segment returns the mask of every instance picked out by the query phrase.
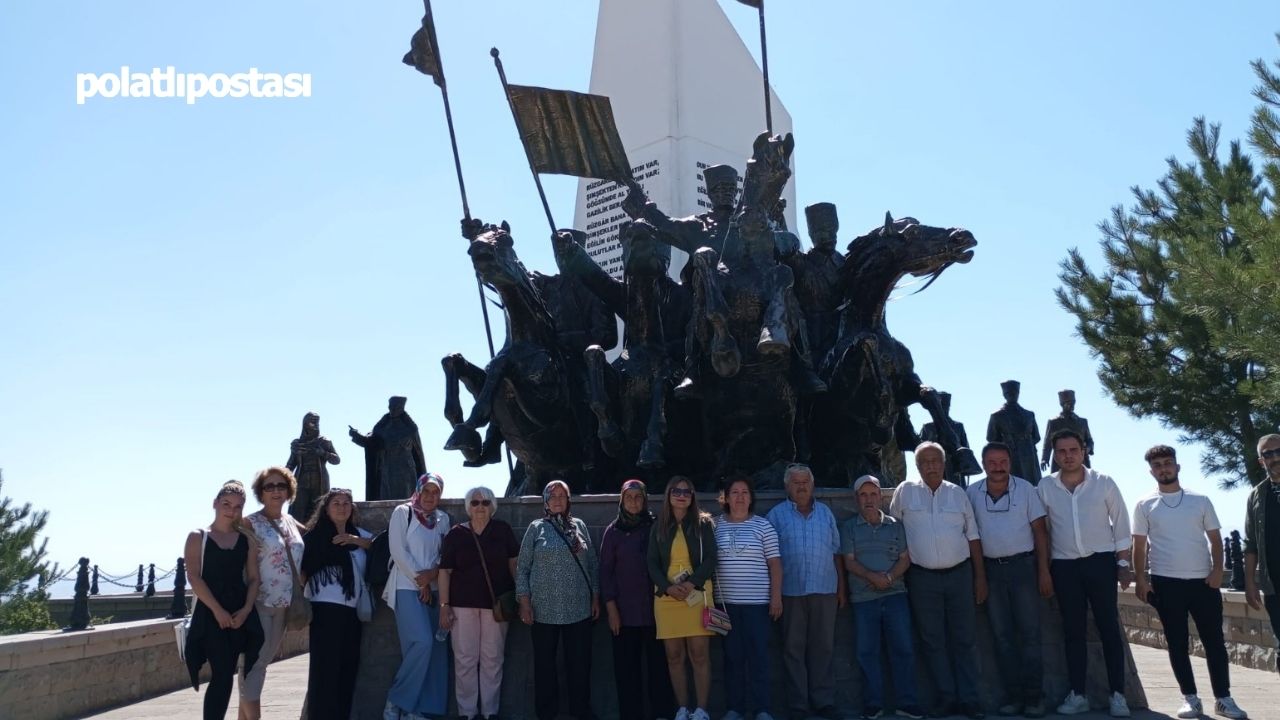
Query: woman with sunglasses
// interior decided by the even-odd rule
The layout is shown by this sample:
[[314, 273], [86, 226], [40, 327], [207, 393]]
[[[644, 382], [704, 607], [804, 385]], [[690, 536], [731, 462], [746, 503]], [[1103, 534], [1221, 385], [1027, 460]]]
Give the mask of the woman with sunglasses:
[[[620, 720], [648, 720], [673, 717], [675, 706], [663, 642], [657, 639], [654, 613], [653, 584], [649, 576], [647, 561], [650, 531], [655, 519], [647, 506], [648, 500], [646, 486], [639, 479], [630, 479], [622, 484], [617, 518], [605, 528], [600, 545], [600, 585], [612, 638], [614, 670]], [[643, 680], [646, 665], [648, 672], [647, 688]]]
[[568, 680], [569, 714], [579, 720], [591, 720], [594, 716], [590, 705], [592, 624], [599, 614], [597, 560], [585, 522], [571, 515], [570, 489], [563, 480], [552, 480], [543, 490], [545, 517], [532, 521], [523, 537], [517, 561], [516, 590], [521, 621], [531, 626], [534, 665], [535, 711], [538, 720], [554, 720], [559, 714], [559, 687], [558, 648], [563, 645], [564, 667]]
[[184, 548], [184, 556], [191, 588], [196, 600], [186, 641], [185, 658], [194, 689], [199, 690], [199, 673], [207, 660], [212, 675], [205, 691], [202, 714], [205, 720], [221, 720], [227, 712], [239, 657], [243, 653], [245, 664], [251, 666], [256, 662], [263, 639], [255, 605], [259, 587], [256, 541], [250, 531], [244, 527], [242, 513], [246, 498], [245, 488], [240, 482], [232, 480], [222, 485], [212, 504], [215, 514], [212, 524], [189, 533]]
[[254, 495], [263, 508], [245, 518], [247, 528], [253, 532], [258, 544], [256, 560], [260, 582], [256, 605], [257, 614], [264, 633], [264, 641], [256, 663], [250, 668], [242, 668], [239, 685], [240, 697], [238, 719], [243, 720], [258, 720], [261, 716], [261, 696], [267, 668], [278, 652], [286, 631], [286, 618], [304, 549], [302, 525], [284, 511], [285, 504], [294, 500], [297, 489], [296, 477], [285, 467], [273, 466], [259, 472], [251, 485]]
[[470, 489], [463, 498], [469, 521], [453, 527], [444, 538], [440, 553], [439, 593], [440, 627], [451, 632], [455, 674], [455, 696], [459, 715], [465, 720], [496, 720], [499, 711], [507, 620], [498, 621], [493, 613], [497, 598], [515, 590], [514, 576], [519, 545], [509, 524], [495, 517], [497, 503], [493, 491], [483, 486]]
[[729, 710], [723, 720], [741, 720], [747, 716], [748, 705], [755, 709], [755, 720], [772, 720], [771, 675], [769, 645], [771, 622], [782, 615], [782, 563], [776, 530], [767, 519], [753, 514], [756, 497], [753, 482], [745, 475], [730, 478], [720, 496], [720, 503], [725, 513], [716, 521], [715, 534], [719, 548], [717, 597], [730, 616], [732, 628], [726, 636], [724, 644], [726, 701]]
[[439, 628], [438, 583], [441, 545], [450, 528], [450, 517], [438, 507], [443, 490], [443, 479], [435, 473], [426, 473], [417, 480], [415, 491], [407, 502], [395, 507], [388, 522], [388, 545], [393, 565], [382, 597], [395, 614], [402, 659], [388, 694], [383, 716], [386, 720], [411, 719], [444, 715], [448, 696], [448, 663], [446, 643], [436, 641], [435, 634]]
[[334, 488], [322, 495], [306, 528], [301, 571], [306, 581], [305, 594], [312, 602], [312, 619], [309, 630], [309, 666], [306, 704], [308, 720], [346, 720], [350, 717], [359, 662], [362, 627], [356, 609], [362, 592], [368, 592], [364, 582], [366, 553], [372, 542], [372, 534], [358, 527], [357, 511], [350, 490]]
[[[707, 711], [711, 676], [709, 642], [712, 633], [702, 626], [703, 609], [712, 603], [712, 576], [716, 569], [717, 547], [714, 524], [710, 515], [699, 510], [691, 481], [684, 476], [674, 476], [669, 480], [663, 505], [650, 533], [647, 561], [649, 577], [656, 590], [654, 605], [657, 638], [663, 640], [668, 672], [678, 707], [674, 720], [710, 720]], [[696, 704], [690, 707], [686, 657], [693, 670]]]

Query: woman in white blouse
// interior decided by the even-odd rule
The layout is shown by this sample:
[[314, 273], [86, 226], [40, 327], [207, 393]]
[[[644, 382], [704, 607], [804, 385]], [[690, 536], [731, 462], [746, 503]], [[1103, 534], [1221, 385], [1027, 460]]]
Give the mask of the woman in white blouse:
[[239, 720], [258, 720], [261, 716], [261, 696], [267, 668], [278, 652], [286, 630], [286, 616], [292, 597], [295, 580], [295, 565], [301, 561], [303, 553], [302, 525], [283, 511], [285, 503], [295, 499], [297, 485], [294, 475], [284, 467], [272, 466], [259, 472], [252, 483], [252, 491], [264, 508], [244, 518], [258, 541], [257, 561], [259, 569], [260, 586], [256, 602], [258, 616], [265, 636], [257, 661], [247, 672], [242, 667], [239, 682], [240, 695]]
[[389, 691], [383, 717], [394, 720], [401, 717], [444, 716], [448, 698], [447, 643], [434, 639], [440, 623], [437, 582], [441, 543], [450, 528], [449, 516], [438, 507], [443, 488], [443, 478], [428, 472], [418, 479], [415, 492], [408, 502], [395, 508], [388, 522], [388, 545], [393, 564], [383, 597], [395, 613], [402, 654], [402, 662]]

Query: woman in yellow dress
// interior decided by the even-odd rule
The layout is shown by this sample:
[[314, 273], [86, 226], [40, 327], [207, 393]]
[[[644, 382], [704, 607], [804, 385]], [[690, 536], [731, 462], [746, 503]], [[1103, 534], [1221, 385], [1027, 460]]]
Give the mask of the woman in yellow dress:
[[[656, 589], [654, 608], [658, 639], [663, 641], [672, 685], [678, 706], [674, 720], [710, 720], [707, 711], [711, 675], [709, 645], [710, 632], [702, 624], [703, 609], [713, 602], [712, 576], [717, 564], [717, 545], [711, 515], [699, 510], [692, 483], [684, 476], [673, 476], [668, 484], [663, 505], [651, 531], [647, 559], [650, 577]], [[693, 668], [696, 705], [690, 706], [686, 662], [686, 657]]]

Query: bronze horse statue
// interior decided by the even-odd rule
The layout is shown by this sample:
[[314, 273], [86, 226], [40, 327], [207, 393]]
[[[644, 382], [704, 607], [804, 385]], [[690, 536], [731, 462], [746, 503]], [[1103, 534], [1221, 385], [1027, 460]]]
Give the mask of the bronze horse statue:
[[[499, 293], [506, 317], [507, 336], [503, 347], [483, 370], [458, 354], [447, 355], [441, 362], [446, 376], [445, 417], [454, 427], [444, 449], [462, 451], [467, 467], [500, 462], [503, 441], [525, 469], [523, 479], [513, 478], [506, 492], [507, 496], [537, 493], [552, 479], [566, 479], [575, 493], [586, 490], [583, 468], [587, 463], [577, 413], [569, 411], [579, 399], [569, 386], [567, 363], [558, 345], [555, 323], [530, 276], [516, 255], [510, 229], [504, 221], [501, 226], [485, 225], [472, 238], [468, 253], [480, 280]], [[475, 397], [471, 413], [464, 421], [459, 398], [459, 382]], [[477, 428], [490, 426], [482, 443]]]
[[603, 452], [616, 460], [612, 488], [625, 478], [642, 477], [653, 492], [663, 490], [668, 475], [692, 475], [698, 471], [700, 425], [693, 405], [673, 402], [673, 392], [685, 362], [685, 336], [691, 313], [690, 289], [669, 278], [670, 247], [657, 238], [655, 229], [644, 221], [624, 223], [618, 230], [623, 262], [623, 279], [614, 279], [591, 259], [587, 252], [564, 231], [552, 238], [560, 272], [573, 276], [625, 323], [622, 353], [610, 363], [606, 358], [606, 348], [594, 344], [583, 353], [587, 371], [587, 402], [596, 419], [598, 439]]
[[[809, 426], [813, 441], [815, 475], [823, 485], [848, 487], [862, 474], [882, 475], [883, 451], [909, 423], [904, 423], [905, 407], [918, 402], [929, 412], [940, 431], [940, 443], [950, 452], [957, 450], [958, 441], [936, 392], [919, 379], [910, 351], [889, 333], [885, 320], [885, 306], [893, 289], [903, 276], [929, 277], [924, 289], [952, 264], [970, 262], [976, 242], [972, 233], [963, 229], [926, 226], [909, 217], [894, 220], [888, 213], [884, 225], [852, 241], [839, 277], [844, 300], [836, 344], [823, 360], [819, 374], [828, 384], [829, 393], [816, 399]], [[912, 439], [897, 437], [898, 447], [914, 446]]]

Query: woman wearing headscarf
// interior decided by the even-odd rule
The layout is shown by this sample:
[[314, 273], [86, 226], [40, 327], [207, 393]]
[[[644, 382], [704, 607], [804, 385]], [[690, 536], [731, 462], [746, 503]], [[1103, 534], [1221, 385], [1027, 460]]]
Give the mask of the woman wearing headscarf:
[[[649, 720], [674, 717], [675, 705], [663, 644], [656, 637], [652, 583], [648, 571], [647, 558], [650, 530], [655, 518], [648, 508], [646, 487], [641, 480], [631, 479], [622, 484], [617, 518], [604, 529], [600, 547], [600, 588], [613, 641], [614, 674], [621, 720]], [[642, 682], [647, 664], [648, 687]], [[645, 697], [650, 699], [648, 713], [645, 707]]]
[[455, 696], [459, 716], [464, 720], [496, 720], [499, 711], [505, 643], [510, 617], [499, 620], [494, 614], [498, 598], [512, 598], [515, 586], [514, 578], [519, 544], [510, 525], [496, 516], [497, 499], [488, 487], [476, 487], [465, 493], [464, 500], [469, 522], [452, 527], [442, 543], [439, 582], [441, 627], [451, 631], [455, 676]]
[[305, 595], [311, 600], [312, 618], [309, 628], [310, 653], [306, 704], [309, 720], [347, 720], [350, 716], [358, 667], [362, 625], [356, 610], [361, 593], [368, 592], [364, 582], [367, 550], [371, 544], [372, 534], [358, 527], [357, 511], [350, 490], [334, 488], [320, 498], [315, 511], [307, 525], [302, 562], [302, 575], [306, 578]]
[[397, 720], [402, 714], [410, 718], [445, 715], [448, 696], [448, 672], [447, 643], [434, 639], [439, 626], [438, 577], [441, 545], [450, 528], [450, 518], [438, 505], [443, 489], [444, 480], [434, 472], [420, 476], [409, 502], [395, 507], [388, 522], [388, 544], [393, 566], [382, 597], [395, 613], [402, 660], [388, 693], [384, 714], [385, 720]]
[[245, 665], [251, 667], [256, 661], [264, 638], [255, 607], [259, 586], [258, 566], [256, 562], [257, 544], [251, 533], [242, 526], [242, 513], [246, 498], [245, 487], [234, 479], [222, 485], [212, 504], [216, 515], [210, 525], [191, 532], [185, 542], [184, 557], [191, 587], [196, 599], [185, 647], [185, 658], [194, 689], [199, 690], [199, 673], [207, 659], [212, 672], [203, 703], [203, 718], [222, 720], [229, 704], [238, 658], [243, 653]]
[[245, 518], [245, 524], [254, 534], [259, 548], [251, 559], [258, 564], [260, 586], [255, 605], [264, 634], [264, 642], [256, 663], [241, 667], [239, 687], [239, 720], [258, 720], [261, 716], [261, 696], [268, 666], [279, 650], [286, 630], [287, 614], [290, 607], [304, 549], [303, 536], [304, 526], [284, 511], [285, 504], [293, 499], [296, 491], [295, 476], [285, 467], [273, 466], [259, 472], [251, 485], [252, 492], [263, 507]]
[[523, 539], [517, 560], [516, 589], [521, 620], [531, 627], [534, 662], [535, 708], [537, 720], [553, 720], [558, 715], [559, 675], [557, 664], [557, 649], [563, 643], [571, 715], [579, 720], [590, 720], [593, 716], [590, 704], [591, 624], [599, 615], [597, 560], [585, 522], [570, 515], [570, 494], [568, 484], [554, 479], [543, 490], [545, 517], [530, 523]]
[[[702, 625], [703, 610], [712, 604], [713, 584], [711, 580], [717, 565], [717, 547], [712, 517], [699, 509], [693, 485], [687, 477], [675, 476], [670, 479], [661, 511], [650, 533], [647, 570], [657, 594], [653, 602], [658, 637], [664, 644], [667, 667], [678, 706], [674, 720], [710, 720], [707, 711], [711, 678], [710, 653], [710, 632]], [[687, 660], [692, 667], [694, 683], [694, 703], [689, 703]]]

